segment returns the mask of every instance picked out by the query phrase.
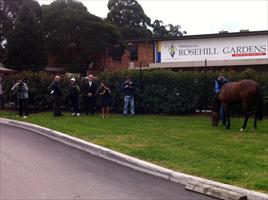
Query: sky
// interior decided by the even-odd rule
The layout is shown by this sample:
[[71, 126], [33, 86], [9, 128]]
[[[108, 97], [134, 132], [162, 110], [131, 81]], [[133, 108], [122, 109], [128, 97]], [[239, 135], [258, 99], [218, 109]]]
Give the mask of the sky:
[[[188, 36], [189, 35], [217, 33], [220, 31], [238, 32], [242, 29], [248, 29], [251, 31], [268, 30], [268, 0], [227, 0], [223, 1], [219, 0], [175, 0], [137, 0], [142, 7], [146, 15], [151, 19], [152, 23], [155, 19], [162, 20], [166, 24], [181, 25], [181, 31], [186, 31]], [[100, 17], [104, 18], [107, 16], [108, 10], [107, 6], [108, 0], [80, 0], [87, 8], [89, 12]], [[53, 0], [37, 0], [41, 5], [46, 4], [50, 4]]]

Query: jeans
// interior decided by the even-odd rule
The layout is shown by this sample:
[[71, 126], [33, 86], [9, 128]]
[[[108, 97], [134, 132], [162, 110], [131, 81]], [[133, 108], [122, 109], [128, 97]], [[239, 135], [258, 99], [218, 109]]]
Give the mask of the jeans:
[[123, 114], [126, 115], [128, 114], [128, 109], [130, 103], [130, 110], [132, 115], [136, 114], [135, 113], [134, 102], [134, 96], [124, 96], [124, 109]]

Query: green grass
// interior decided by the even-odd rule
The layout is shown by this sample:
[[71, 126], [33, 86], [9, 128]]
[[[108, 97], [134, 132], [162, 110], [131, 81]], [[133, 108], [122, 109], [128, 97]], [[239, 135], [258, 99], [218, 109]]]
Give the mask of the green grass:
[[[111, 115], [109, 119], [101, 119], [100, 115], [75, 117], [69, 116], [67, 112], [62, 118], [53, 118], [51, 113], [32, 114], [26, 121], [66, 133], [73, 136], [101, 145], [126, 154], [144, 160], [178, 171], [250, 189], [261, 191], [268, 193], [268, 119], [258, 123], [257, 133], [253, 134], [251, 131], [253, 119], [249, 120], [248, 127], [243, 134], [238, 131], [243, 122], [241, 118], [231, 118], [232, 125], [230, 130], [226, 130], [222, 127], [212, 128], [209, 117], [201, 116], [185, 116], [187, 117], [175, 116], [139, 115], [132, 117], [126, 117], [119, 115]], [[0, 116], [19, 120], [23, 120], [11, 112], [1, 112]]]

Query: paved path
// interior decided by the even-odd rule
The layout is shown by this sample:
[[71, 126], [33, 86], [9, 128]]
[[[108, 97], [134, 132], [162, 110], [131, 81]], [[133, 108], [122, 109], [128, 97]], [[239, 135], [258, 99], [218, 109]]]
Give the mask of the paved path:
[[83, 199], [114, 200], [118, 199], [125, 200], [170, 200], [174, 199], [181, 200], [208, 200], [213, 198], [186, 191], [182, 185], [175, 184], [166, 180], [142, 173], [119, 165], [88, 154], [84, 152], [52, 140], [43, 136], [24, 130], [0, 124], [0, 199], [36, 199]]

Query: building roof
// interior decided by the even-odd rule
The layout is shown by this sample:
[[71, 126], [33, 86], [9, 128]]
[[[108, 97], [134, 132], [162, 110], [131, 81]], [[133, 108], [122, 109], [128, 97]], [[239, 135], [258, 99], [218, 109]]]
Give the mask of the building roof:
[[47, 66], [45, 69], [45, 71], [52, 72], [64, 72], [65, 71], [64, 67], [59, 67], [51, 66]]
[[211, 34], [189, 35], [166, 37], [159, 37], [141, 38], [137, 38], [118, 41], [123, 43], [138, 42], [145, 42], [158, 41], [177, 40], [197, 39], [210, 38], [232, 37], [245, 36], [265, 35], [267, 35], [268, 37], [268, 30], [264, 30], [262, 31], [249, 31], [231, 32], [223, 32]]

